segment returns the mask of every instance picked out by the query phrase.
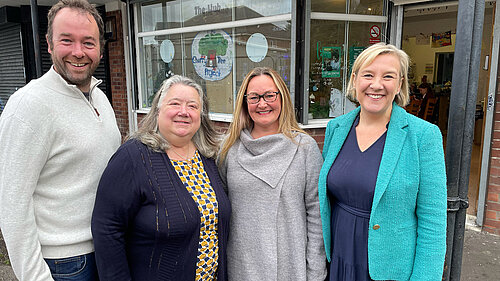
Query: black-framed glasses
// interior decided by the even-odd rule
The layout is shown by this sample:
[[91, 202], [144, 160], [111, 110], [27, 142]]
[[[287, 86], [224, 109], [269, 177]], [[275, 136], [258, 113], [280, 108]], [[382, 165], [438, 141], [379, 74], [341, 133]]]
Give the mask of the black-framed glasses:
[[261, 95], [254, 93], [249, 94], [245, 94], [246, 99], [248, 104], [255, 104], [259, 103], [260, 99], [263, 98], [265, 102], [274, 102], [277, 98], [278, 94], [280, 94], [281, 93], [277, 91], [275, 92], [267, 92]]

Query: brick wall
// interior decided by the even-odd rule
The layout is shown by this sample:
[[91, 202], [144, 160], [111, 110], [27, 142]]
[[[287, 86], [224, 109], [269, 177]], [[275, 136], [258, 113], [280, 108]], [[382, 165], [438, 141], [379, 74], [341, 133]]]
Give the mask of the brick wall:
[[[323, 128], [321, 129], [306, 129], [305, 131], [315, 139], [318, 144], [319, 147], [321, 151], [322, 150], [324, 142], [325, 134], [325, 129]], [[228, 130], [229, 126], [229, 123], [225, 122], [215, 122], [215, 126], [217, 131], [224, 133]]]
[[491, 154], [489, 172], [488, 190], [487, 191], [485, 212], [484, 217], [483, 230], [500, 236], [500, 92], [496, 94], [496, 101], [494, 118], [493, 133], [491, 147]]
[[115, 41], [108, 42], [109, 58], [112, 98], [112, 104], [116, 117], [119, 129], [122, 135], [122, 139], [128, 132], [129, 128], [126, 80], [125, 63], [123, 33], [121, 32], [122, 28], [122, 22], [121, 11], [116, 11], [106, 12], [106, 18], [115, 17], [116, 21], [116, 28], [117, 32]]
[[220, 133], [225, 134], [229, 128], [230, 123], [226, 122], [224, 122], [214, 121], [215, 129]]
[[305, 130], [309, 135], [315, 139], [318, 144], [320, 150], [322, 151], [324, 143], [325, 135], [325, 128], [319, 128], [317, 129], [307, 129]]

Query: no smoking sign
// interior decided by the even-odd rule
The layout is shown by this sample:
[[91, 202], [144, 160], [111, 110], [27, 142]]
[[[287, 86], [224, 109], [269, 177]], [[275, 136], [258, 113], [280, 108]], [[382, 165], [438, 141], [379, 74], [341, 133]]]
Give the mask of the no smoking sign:
[[379, 26], [378, 25], [374, 25], [370, 27], [370, 36], [369, 43], [371, 44], [375, 44], [381, 42], [380, 37], [381, 30]]

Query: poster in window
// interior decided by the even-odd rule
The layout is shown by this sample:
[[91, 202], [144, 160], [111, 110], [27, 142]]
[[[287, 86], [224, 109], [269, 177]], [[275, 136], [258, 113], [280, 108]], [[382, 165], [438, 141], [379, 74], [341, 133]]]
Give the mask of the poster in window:
[[338, 89], [334, 88], [332, 88], [330, 94], [330, 99], [329, 104], [330, 108], [329, 113], [329, 117], [337, 117], [343, 114], [342, 101], [344, 96], [342, 92]]
[[204, 31], [197, 34], [193, 40], [192, 45], [192, 62], [196, 72], [199, 76], [205, 80], [212, 81], [219, 81], [226, 77], [232, 71], [232, 50], [233, 42], [230, 36], [224, 30], [213, 30], [211, 31]]
[[352, 46], [350, 47], [349, 48], [349, 74], [350, 74], [352, 67], [352, 66], [359, 55], [362, 52], [366, 49], [366, 47], [358, 46]]
[[341, 60], [340, 62], [341, 54], [341, 47], [322, 47], [320, 54], [322, 61], [322, 78], [339, 78], [340, 76]]

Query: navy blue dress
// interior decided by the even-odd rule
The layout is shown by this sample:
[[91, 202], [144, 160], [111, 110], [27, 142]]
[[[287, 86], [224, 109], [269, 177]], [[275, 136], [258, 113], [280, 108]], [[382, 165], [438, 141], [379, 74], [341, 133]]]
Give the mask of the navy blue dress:
[[351, 129], [344, 144], [330, 170], [327, 177], [327, 186], [332, 205], [332, 219], [331, 223], [332, 243], [332, 261], [330, 265], [330, 281], [360, 281], [371, 280], [368, 269], [368, 232], [371, 209], [378, 172], [386, 137], [386, 132], [365, 151], [361, 152], [358, 145], [355, 128], [359, 122], [359, 115]]

